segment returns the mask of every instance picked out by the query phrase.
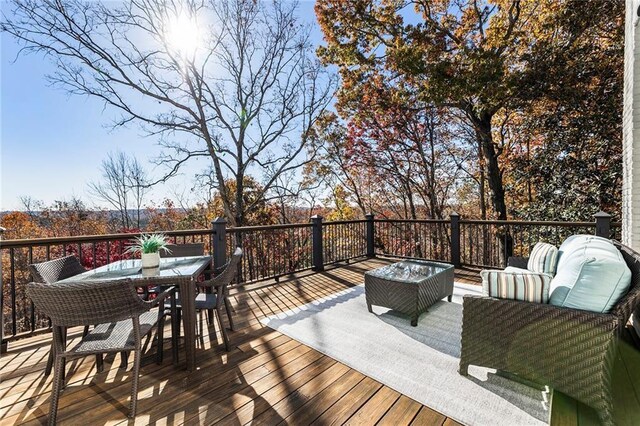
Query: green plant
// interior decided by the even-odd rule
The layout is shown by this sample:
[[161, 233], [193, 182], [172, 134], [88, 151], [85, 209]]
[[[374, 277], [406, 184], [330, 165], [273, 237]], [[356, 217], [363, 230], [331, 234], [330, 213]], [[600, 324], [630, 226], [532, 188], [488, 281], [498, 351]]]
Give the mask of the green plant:
[[134, 239], [134, 243], [127, 249], [127, 252], [138, 254], [139, 253], [143, 254], [156, 253], [162, 250], [169, 253], [172, 251], [167, 247], [168, 243], [166, 237], [162, 234], [142, 234], [142, 235]]

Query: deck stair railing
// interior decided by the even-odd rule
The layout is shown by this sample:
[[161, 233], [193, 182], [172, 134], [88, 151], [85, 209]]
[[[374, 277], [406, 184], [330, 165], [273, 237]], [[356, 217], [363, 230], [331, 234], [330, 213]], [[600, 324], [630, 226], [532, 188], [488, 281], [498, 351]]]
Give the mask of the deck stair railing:
[[[325, 222], [321, 216], [314, 216], [309, 223], [257, 226], [229, 227], [223, 218], [214, 219], [210, 228], [164, 232], [173, 243], [203, 243], [207, 254], [212, 255], [215, 269], [223, 266], [236, 246], [242, 246], [244, 254], [239, 276], [243, 284], [270, 279], [277, 281], [284, 276], [308, 270], [322, 271], [327, 265], [378, 256], [397, 258], [417, 258], [448, 262], [460, 267], [502, 267], [510, 255], [526, 256], [535, 242], [546, 241], [559, 245], [569, 234], [588, 233], [620, 240], [621, 223], [611, 221], [611, 215], [601, 212], [595, 215], [592, 222], [466, 220], [455, 212], [447, 219], [409, 220], [389, 219], [377, 219], [371, 213], [362, 220], [332, 221]], [[28, 264], [44, 261], [71, 254], [77, 255], [86, 268], [95, 268], [119, 259], [128, 258], [127, 248], [132, 238], [140, 234], [117, 234], [13, 240], [3, 240], [0, 227], [0, 304], [2, 311], [0, 326], [2, 350], [6, 350], [7, 342], [50, 329], [48, 319], [39, 313], [25, 294], [25, 284], [31, 280], [28, 270]]]

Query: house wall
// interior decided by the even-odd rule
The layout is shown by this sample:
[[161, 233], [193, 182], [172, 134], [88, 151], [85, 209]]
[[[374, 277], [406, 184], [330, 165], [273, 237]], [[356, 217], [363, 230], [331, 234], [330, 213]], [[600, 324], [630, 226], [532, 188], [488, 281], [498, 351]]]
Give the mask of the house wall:
[[[622, 220], [623, 224], [622, 235], [623, 243], [635, 249], [640, 251], [640, 29], [638, 11], [640, 0], [626, 0], [625, 23], [624, 90], [623, 131], [623, 159]], [[634, 314], [633, 323], [635, 330], [640, 334], [640, 318]]]
[[[625, 42], [623, 134], [623, 182], [622, 195], [623, 199], [622, 212], [623, 229], [622, 234], [623, 242], [637, 250], [640, 250], [640, 28], [637, 11], [640, 6], [640, 0], [626, 0]], [[634, 162], [636, 166], [634, 171]]]

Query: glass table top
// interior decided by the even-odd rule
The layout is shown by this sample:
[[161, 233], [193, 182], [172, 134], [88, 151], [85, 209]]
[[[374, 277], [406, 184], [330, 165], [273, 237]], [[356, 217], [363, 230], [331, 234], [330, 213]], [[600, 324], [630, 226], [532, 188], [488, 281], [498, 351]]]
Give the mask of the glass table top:
[[199, 273], [211, 263], [211, 256], [191, 256], [189, 257], [175, 257], [161, 258], [159, 268], [141, 269], [141, 259], [122, 260], [116, 261], [103, 266], [66, 279], [58, 283], [96, 280], [125, 279], [123, 278], [137, 279], [153, 277], [162, 278], [168, 278], [180, 276], [192, 276]]
[[402, 282], [413, 283], [422, 281], [430, 277], [453, 267], [453, 265], [435, 262], [411, 260], [406, 260], [366, 272], [367, 275], [373, 276], [379, 278]]

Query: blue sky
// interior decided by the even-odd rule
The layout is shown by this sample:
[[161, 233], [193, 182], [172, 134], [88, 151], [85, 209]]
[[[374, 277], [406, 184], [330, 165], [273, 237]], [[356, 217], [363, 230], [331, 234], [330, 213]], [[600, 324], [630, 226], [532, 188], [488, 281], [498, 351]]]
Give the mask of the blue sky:
[[[88, 205], [102, 205], [96, 200], [91, 199], [86, 189], [88, 182], [99, 180], [101, 161], [111, 152], [121, 150], [138, 158], [150, 171], [155, 167], [147, 162], [160, 152], [155, 139], [145, 138], [137, 127], [114, 130], [107, 127], [115, 115], [115, 110], [105, 109], [97, 99], [70, 95], [60, 89], [48, 86], [45, 75], [56, 69], [48, 59], [36, 54], [22, 55], [14, 62], [20, 46], [9, 36], [3, 33], [0, 36], [0, 211], [20, 208], [19, 196], [29, 196], [47, 203], [76, 196], [86, 201]], [[158, 201], [191, 186], [193, 174], [203, 169], [207, 164], [204, 160], [194, 161], [181, 174], [164, 185], [156, 187], [150, 195], [150, 201]], [[300, 16], [305, 20], [315, 21], [313, 10], [313, 1], [300, 1]], [[321, 42], [321, 34], [316, 26], [313, 36], [317, 44]]]

